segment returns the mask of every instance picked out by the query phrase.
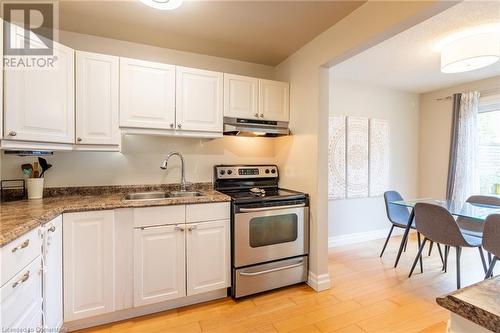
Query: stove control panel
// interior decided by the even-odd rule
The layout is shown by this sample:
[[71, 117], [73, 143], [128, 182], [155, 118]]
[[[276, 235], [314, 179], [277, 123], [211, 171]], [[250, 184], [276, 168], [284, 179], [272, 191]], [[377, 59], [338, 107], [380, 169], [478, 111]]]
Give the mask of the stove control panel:
[[244, 165], [240, 166], [220, 165], [215, 167], [215, 175], [216, 179], [234, 179], [257, 178], [278, 178], [278, 170], [277, 166], [273, 165], [268, 165], [248, 166]]

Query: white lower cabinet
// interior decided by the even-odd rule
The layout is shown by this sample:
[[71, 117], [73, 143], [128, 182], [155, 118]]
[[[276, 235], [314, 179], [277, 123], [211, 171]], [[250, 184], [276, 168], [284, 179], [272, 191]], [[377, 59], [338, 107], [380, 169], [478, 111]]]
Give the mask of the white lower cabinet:
[[114, 211], [110, 210], [63, 214], [63, 221], [64, 306], [64, 318], [65, 322], [107, 313], [114, 311]]
[[62, 217], [61, 215], [50, 222], [46, 224], [44, 228], [43, 245], [44, 268], [43, 281], [43, 301], [44, 327], [47, 332], [59, 330], [63, 323], [63, 290], [62, 267]]
[[185, 296], [185, 244], [184, 229], [183, 225], [166, 225], [168, 226], [152, 227], [134, 230], [134, 306], [140, 306], [169, 300]]
[[42, 282], [41, 278], [42, 272], [42, 265], [41, 256], [40, 255], [3, 285], [0, 289], [0, 328], [7, 329], [12, 332], [18, 331], [21, 332], [38, 332], [42, 326]]
[[200, 223], [186, 225], [187, 235], [186, 233], [187, 265], [187, 296], [229, 287], [230, 285], [230, 243], [229, 220], [223, 220]]

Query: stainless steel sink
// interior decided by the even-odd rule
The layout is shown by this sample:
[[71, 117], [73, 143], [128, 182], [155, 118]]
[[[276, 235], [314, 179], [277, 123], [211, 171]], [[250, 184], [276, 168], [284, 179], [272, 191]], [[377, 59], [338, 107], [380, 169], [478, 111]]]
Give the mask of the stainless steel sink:
[[164, 199], [169, 197], [169, 193], [167, 192], [143, 192], [141, 193], [129, 193], [125, 195], [124, 200], [153, 200]]
[[124, 200], [129, 201], [157, 200], [176, 197], [187, 197], [202, 196], [202, 193], [194, 191], [173, 191], [171, 192], [149, 192], [133, 193], [129, 193], [125, 195]]
[[185, 197], [198, 196], [202, 196], [202, 193], [195, 191], [171, 191], [173, 192], [168, 192], [169, 197]]

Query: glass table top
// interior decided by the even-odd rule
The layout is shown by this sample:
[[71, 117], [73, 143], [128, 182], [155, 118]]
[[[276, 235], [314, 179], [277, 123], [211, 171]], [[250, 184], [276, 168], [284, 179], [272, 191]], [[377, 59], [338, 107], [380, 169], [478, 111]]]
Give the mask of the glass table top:
[[480, 221], [484, 221], [488, 215], [495, 214], [500, 214], [500, 206], [493, 206], [480, 204], [464, 203], [455, 201], [447, 200], [440, 200], [429, 198], [423, 198], [421, 199], [417, 199], [398, 201], [392, 201], [389, 203], [393, 204], [403, 206], [410, 208], [414, 208], [417, 203], [426, 203], [438, 205], [443, 207], [447, 209], [452, 215], [474, 219]]

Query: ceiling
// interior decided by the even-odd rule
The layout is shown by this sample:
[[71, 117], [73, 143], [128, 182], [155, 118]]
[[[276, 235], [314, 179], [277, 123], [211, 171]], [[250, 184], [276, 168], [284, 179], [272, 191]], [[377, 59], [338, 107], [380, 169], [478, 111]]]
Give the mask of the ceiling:
[[313, 38], [339, 21], [365, 2], [363, 1], [186, 1], [181, 7], [172, 11], [160, 11], [144, 5], [137, 0], [111, 1], [82, 1], [67, 0], [59, 2], [60, 20], [60, 29], [75, 32], [117, 39], [233, 59], [274, 66], [280, 63]]
[[417, 93], [422, 93], [494, 76], [500, 74], [500, 63], [481, 69], [469, 72], [450, 74], [440, 73], [440, 52], [436, 49], [436, 45], [445, 38], [455, 33], [481, 25], [500, 24], [500, 1], [466, 1], [454, 6], [447, 10], [341, 63], [333, 68], [333, 79], [343, 79], [361, 82], [373, 85], [379, 85], [400, 90]]

